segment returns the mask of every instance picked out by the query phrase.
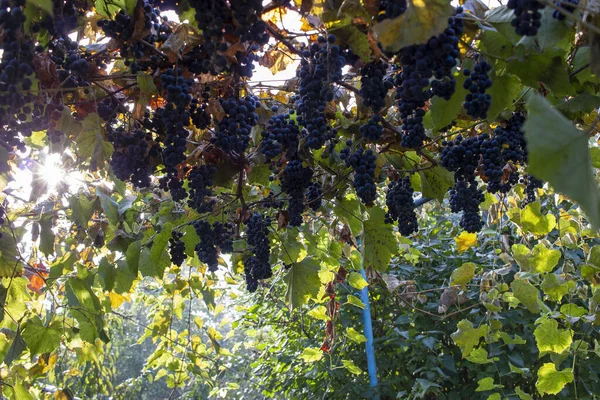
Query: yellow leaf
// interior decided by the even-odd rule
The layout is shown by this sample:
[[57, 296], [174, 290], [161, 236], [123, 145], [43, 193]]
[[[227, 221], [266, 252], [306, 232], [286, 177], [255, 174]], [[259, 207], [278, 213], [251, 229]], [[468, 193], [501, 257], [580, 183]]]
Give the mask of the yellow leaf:
[[129, 300], [128, 295], [127, 297], [118, 293], [110, 292], [108, 296], [109, 296], [111, 307], [112, 309], [116, 309], [125, 302]]
[[477, 234], [475, 233], [469, 233], [465, 231], [463, 231], [459, 236], [455, 238], [457, 248], [459, 252], [463, 252], [471, 247], [477, 243]]

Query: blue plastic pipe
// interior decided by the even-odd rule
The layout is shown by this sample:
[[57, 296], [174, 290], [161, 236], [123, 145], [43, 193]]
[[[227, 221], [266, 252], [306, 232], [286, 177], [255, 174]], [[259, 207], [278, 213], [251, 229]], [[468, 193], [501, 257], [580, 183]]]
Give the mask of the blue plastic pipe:
[[[365, 286], [360, 293], [360, 298], [364, 305], [363, 314], [364, 335], [366, 338], [366, 352], [370, 385], [371, 388], [375, 388], [378, 384], [376, 361], [374, 347], [374, 341], [372, 324], [370, 306], [368, 290], [368, 286]], [[365, 281], [367, 280], [366, 274], [364, 268], [364, 254], [360, 238], [357, 238], [357, 242], [359, 246], [363, 259], [360, 272]], [[374, 398], [374, 400], [379, 400], [380, 398], [378, 394]]]

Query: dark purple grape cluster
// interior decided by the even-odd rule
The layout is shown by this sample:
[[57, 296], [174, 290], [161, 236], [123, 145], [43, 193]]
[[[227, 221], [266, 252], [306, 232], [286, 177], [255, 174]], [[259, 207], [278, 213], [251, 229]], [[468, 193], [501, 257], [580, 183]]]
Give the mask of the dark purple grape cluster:
[[277, 198], [273, 191], [269, 191], [268, 195], [261, 201], [261, 207], [266, 208], [280, 209], [284, 207], [284, 202], [281, 200], [277, 199]]
[[281, 183], [281, 190], [289, 196], [288, 203], [289, 226], [299, 226], [303, 223], [302, 213], [306, 210], [305, 197], [305, 192], [311, 184], [313, 173], [311, 168], [303, 166], [301, 161], [297, 160], [290, 160], [287, 164], [283, 171], [280, 179]]
[[71, 89], [79, 87], [88, 87], [92, 85], [88, 80], [88, 76], [92, 66], [86, 59], [84, 54], [80, 52], [78, 43], [68, 37], [64, 38], [59, 38], [49, 44], [49, 50], [51, 60], [55, 63], [57, 70], [58, 78], [63, 89]]
[[442, 166], [450, 171], [454, 172], [456, 177], [461, 178], [471, 178], [475, 176], [475, 172], [479, 164], [481, 153], [481, 149], [484, 139], [481, 135], [465, 139], [459, 134], [451, 141], [442, 141], [444, 147], [441, 154], [441, 158]]
[[203, 94], [203, 99], [193, 98], [190, 103], [190, 112], [193, 125], [197, 128], [202, 130], [207, 129], [210, 125], [212, 121], [211, 115], [207, 112], [208, 104], [208, 95], [207, 92], [205, 97]]
[[[458, 47], [459, 39], [463, 31], [462, 14], [462, 8], [458, 6], [456, 16], [449, 18], [447, 29], [439, 35], [431, 37], [426, 44], [408, 46], [401, 49], [399, 55], [401, 71], [395, 79], [396, 91], [396, 97], [401, 118], [403, 123], [401, 127], [403, 133], [401, 143], [402, 147], [417, 148], [422, 146], [426, 137], [423, 125], [424, 107], [426, 102], [434, 95], [449, 99], [455, 90], [455, 80], [452, 74], [452, 68], [457, 65], [456, 59], [460, 54]], [[431, 78], [436, 79], [430, 85]]]
[[70, 33], [76, 30], [78, 23], [78, 16], [83, 15], [83, 12], [77, 9], [75, 1], [71, 0], [52, 0], [53, 11], [53, 15], [46, 14], [42, 18], [39, 23], [33, 23], [31, 26], [32, 33], [38, 33], [43, 29], [47, 30], [50, 37], [60, 37], [66, 39]]
[[0, 138], [0, 145], [11, 151], [16, 147], [21, 151], [25, 150], [25, 146], [20, 137], [21, 135], [27, 137], [31, 136], [33, 130], [39, 131], [47, 129], [47, 121], [41, 116], [32, 115], [32, 108], [31, 104], [34, 99], [32, 92], [33, 86], [32, 74], [34, 73], [32, 63], [35, 46], [33, 42], [24, 40], [23, 25], [26, 19], [25, 15], [21, 7], [25, 5], [25, 1], [20, 0], [16, 1], [2, 0], [0, 4], [0, 27], [2, 31], [2, 42], [0, 46], [2, 53], [0, 64], [0, 127], [2, 131]]
[[215, 272], [218, 268], [218, 258], [219, 252], [230, 253], [233, 251], [233, 227], [230, 223], [225, 224], [218, 222], [211, 224], [207, 221], [203, 220], [199, 220], [192, 223], [200, 239], [199, 243], [195, 245], [195, 250], [200, 260], [207, 265], [209, 272]]
[[98, 114], [104, 121], [109, 122], [116, 118], [118, 113], [125, 112], [125, 111], [118, 101], [111, 96], [103, 99], [97, 103], [96, 109]]
[[361, 134], [363, 138], [370, 142], [374, 142], [378, 141], [381, 137], [383, 132], [383, 127], [382, 123], [383, 119], [380, 114], [376, 114], [370, 118], [368, 122], [359, 128]]
[[391, 19], [396, 18], [403, 14], [407, 9], [407, 0], [382, 0], [379, 4], [379, 13], [377, 17], [377, 21], [382, 21], [386, 19]]
[[326, 120], [325, 113], [326, 104], [334, 99], [332, 83], [338, 81], [342, 78], [342, 68], [345, 64], [346, 60], [339, 46], [335, 44], [336, 38], [333, 34], [327, 37], [319, 36], [317, 42], [310, 44], [308, 49], [303, 50], [303, 57], [297, 75], [299, 79], [299, 93], [295, 99], [295, 104], [298, 115], [298, 123], [304, 127], [302, 133], [306, 138], [306, 147], [313, 149], [320, 149], [326, 141], [335, 137], [337, 131], [329, 126]]
[[306, 203], [308, 207], [314, 211], [317, 211], [322, 205], [322, 197], [324, 193], [323, 189], [321, 184], [317, 182], [313, 182], [308, 188], [306, 192]]
[[459, 225], [466, 231], [472, 233], [479, 232], [483, 226], [483, 222], [479, 210], [479, 206], [484, 200], [483, 192], [479, 189], [475, 180], [457, 179], [454, 186], [450, 191], [449, 201], [450, 203], [451, 211], [456, 213], [463, 212]]
[[225, 115], [219, 122], [216, 134], [210, 141], [226, 152], [231, 153], [241, 154], [246, 150], [250, 143], [250, 134], [253, 126], [255, 126], [258, 120], [256, 109], [260, 107], [260, 103], [257, 97], [253, 96], [245, 96], [247, 97], [237, 99], [233, 98], [221, 101]]
[[565, 13], [569, 13], [571, 14], [576, 10], [579, 5], [579, 0], [559, 0], [554, 2], [554, 6], [555, 5], [563, 10], [562, 12], [555, 9], [552, 14], [553, 18], [557, 19], [557, 20], [561, 21], [565, 20], [566, 16]]
[[171, 261], [174, 265], [181, 266], [186, 259], [185, 250], [185, 244], [181, 239], [183, 235], [181, 232], [176, 231], [172, 231], [172, 235], [169, 241], [169, 250]]
[[542, 10], [545, 6], [541, 3], [535, 0], [510, 0], [506, 3], [508, 8], [514, 10], [514, 17], [511, 21], [511, 25], [515, 28], [515, 32], [519, 35], [524, 36], [535, 36], [541, 26]]
[[469, 69], [464, 69], [463, 74], [467, 77], [462, 86], [469, 91], [465, 98], [464, 107], [466, 110], [468, 115], [474, 118], [481, 118], [485, 119], [487, 116], [487, 112], [491, 105], [491, 96], [485, 92], [492, 86], [492, 80], [489, 78], [488, 73], [492, 68], [490, 64], [485, 61], [480, 61], [475, 64], [472, 71]]
[[107, 128], [107, 139], [114, 145], [114, 151], [111, 157], [110, 164], [114, 174], [119, 179], [126, 182], [130, 182], [135, 186], [141, 188], [149, 187], [151, 183], [151, 176], [154, 171], [151, 159], [159, 156], [160, 152], [160, 148], [152, 139], [152, 135], [141, 130], [137, 129], [130, 132], [126, 131], [123, 127], [114, 128], [109, 125]]
[[186, 107], [190, 104], [192, 97], [189, 92], [190, 88], [193, 84], [193, 80], [185, 80], [182, 75], [182, 69], [178, 68], [175, 70], [169, 67], [160, 77], [162, 87], [167, 93], [166, 99], [170, 103], [176, 104], [177, 108], [182, 109]]
[[277, 157], [284, 151], [288, 160], [296, 155], [299, 143], [300, 131], [298, 126], [288, 113], [283, 113], [274, 116], [269, 119], [265, 128], [262, 132], [262, 144], [261, 151], [269, 161]]
[[521, 183], [525, 183], [525, 188], [524, 192], [526, 197], [523, 203], [525, 205], [536, 201], [537, 189], [543, 188], [543, 181], [536, 178], [531, 175], [527, 175], [521, 179]]
[[213, 166], [201, 165], [199, 166], [194, 166], [190, 171], [187, 177], [189, 184], [189, 196], [188, 205], [196, 210], [197, 212], [202, 213], [211, 211], [215, 203], [214, 199], [208, 199], [208, 197], [212, 196], [212, 178], [217, 169]]
[[341, 150], [340, 156], [345, 162], [346, 166], [351, 167], [354, 171], [353, 186], [358, 197], [367, 205], [373, 205], [377, 195], [377, 187], [374, 180], [376, 166], [375, 162], [377, 157], [371, 149], [358, 148], [355, 152], [351, 153], [350, 147], [347, 147]]
[[360, 71], [361, 81], [361, 87], [359, 92], [364, 105], [371, 108], [375, 112], [379, 112], [385, 105], [385, 98], [388, 91], [394, 86], [390, 80], [385, 79], [385, 77], [388, 66], [387, 64], [381, 61], [375, 61], [366, 64]]
[[244, 261], [244, 266], [247, 288], [248, 291], [253, 292], [258, 288], [258, 280], [267, 279], [272, 276], [272, 269], [269, 261], [270, 257], [270, 243], [268, 235], [271, 219], [267, 216], [263, 216], [254, 211], [245, 222], [246, 226], [246, 236], [249, 247], [253, 254]]
[[386, 203], [388, 210], [385, 216], [385, 223], [392, 223], [397, 220], [399, 231], [404, 237], [418, 231], [418, 225], [413, 196], [414, 190], [411, 185], [410, 178], [406, 177], [388, 185], [388, 191], [386, 197]]

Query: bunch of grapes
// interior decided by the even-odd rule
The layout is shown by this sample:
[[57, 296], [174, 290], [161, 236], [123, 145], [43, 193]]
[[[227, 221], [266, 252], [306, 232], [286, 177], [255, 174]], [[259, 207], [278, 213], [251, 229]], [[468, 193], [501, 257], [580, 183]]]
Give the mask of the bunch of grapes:
[[313, 169], [303, 166], [301, 161], [297, 160], [290, 160], [287, 164], [283, 171], [280, 179], [282, 191], [289, 196], [288, 203], [289, 226], [299, 226], [303, 223], [302, 214], [306, 208], [304, 200], [305, 192], [310, 185], [313, 175]]
[[116, 177], [122, 181], [131, 182], [137, 187], [142, 188], [149, 187], [151, 183], [151, 176], [154, 171], [154, 167], [152, 164], [152, 158], [157, 158], [160, 153], [159, 147], [152, 139], [151, 134], [138, 129], [128, 132], [122, 127], [114, 128], [109, 125], [107, 128], [107, 139], [114, 145], [114, 151], [111, 157], [110, 165]]
[[190, 88], [193, 84], [193, 80], [185, 80], [182, 75], [182, 69], [180, 68], [176, 69], [168, 68], [160, 77], [162, 87], [167, 93], [167, 97], [166, 95], [167, 102], [175, 104], [180, 109], [184, 109], [190, 104], [192, 97], [189, 92]]
[[508, 8], [514, 10], [514, 17], [511, 21], [511, 25], [515, 28], [515, 32], [519, 35], [524, 36], [535, 36], [541, 26], [542, 10], [545, 6], [541, 3], [535, 0], [510, 0], [506, 3]]
[[247, 242], [253, 254], [244, 261], [244, 268], [247, 286], [248, 291], [253, 292], [258, 288], [258, 280], [271, 278], [272, 274], [272, 269], [269, 261], [270, 257], [270, 244], [268, 236], [268, 232], [271, 222], [270, 216], [265, 217], [254, 211], [245, 222], [246, 226], [246, 232]]
[[531, 175], [528, 175], [522, 178], [521, 183], [524, 183], [526, 186], [524, 192], [526, 197], [522, 205], [526, 205], [530, 203], [535, 202], [536, 198], [537, 190], [543, 188], [543, 181], [536, 178]]
[[491, 104], [491, 96], [485, 93], [487, 89], [492, 86], [492, 80], [489, 78], [488, 73], [491, 69], [491, 65], [485, 61], [480, 61], [475, 64], [473, 71], [466, 69], [463, 70], [463, 74], [467, 77], [463, 83], [463, 87], [471, 92], [466, 95], [464, 105], [468, 115], [474, 118], [486, 118], [489, 109]]
[[308, 207], [314, 211], [316, 211], [321, 207], [322, 203], [323, 189], [321, 184], [317, 182], [313, 182], [308, 188], [306, 192], [306, 203]]
[[203, 101], [201, 101], [197, 98], [192, 98], [189, 111], [190, 111], [192, 122], [195, 127], [199, 129], [205, 129], [209, 127], [212, 121], [211, 115], [207, 112], [208, 104], [208, 93], [203, 94]]
[[176, 231], [172, 231], [172, 235], [169, 241], [169, 250], [171, 261], [174, 265], [181, 266], [183, 262], [184, 262], [186, 258], [185, 251], [185, 244], [181, 239], [183, 235], [181, 232]]
[[361, 82], [361, 87], [359, 92], [365, 106], [370, 108], [375, 112], [379, 112], [385, 105], [385, 98], [389, 89], [393, 87], [391, 81], [384, 79], [387, 71], [387, 64], [381, 61], [375, 61], [367, 64], [360, 70]]
[[212, 181], [212, 177], [217, 170], [214, 166], [201, 165], [199, 166], [194, 166], [190, 171], [187, 177], [189, 182], [189, 191], [190, 197], [188, 201], [188, 205], [200, 213], [208, 212], [212, 210], [215, 200], [207, 200], [212, 194], [211, 186], [213, 185]]
[[568, 13], [572, 14], [577, 8], [579, 4], [579, 0], [560, 0], [553, 3], [564, 11], [562, 12], [558, 10], [554, 10], [552, 14], [553, 18], [561, 21], [565, 20], [566, 16], [564, 13]]
[[347, 147], [342, 150], [340, 156], [345, 162], [346, 166], [351, 167], [354, 171], [353, 186], [358, 197], [367, 205], [373, 205], [377, 194], [377, 188], [374, 179], [376, 166], [375, 162], [377, 157], [370, 148], [366, 150], [362, 147], [350, 154], [350, 148]]
[[218, 255], [220, 251], [224, 253], [229, 253], [233, 251], [233, 226], [230, 224], [223, 224], [217, 221], [212, 225], [208, 222], [204, 220], [199, 220], [192, 223], [200, 239], [199, 243], [195, 245], [195, 250], [200, 260], [207, 265], [209, 272], [215, 272], [218, 268]]
[[386, 19], [391, 19], [396, 18], [403, 14], [407, 9], [407, 0], [382, 0], [379, 4], [379, 14], [377, 17], [377, 21], [382, 21]]
[[376, 114], [370, 118], [368, 122], [360, 127], [360, 132], [363, 138], [365, 138], [367, 141], [374, 142], [378, 141], [380, 139], [383, 132], [382, 120], [384, 120], [380, 114]]
[[268, 195], [261, 201], [261, 207], [266, 208], [280, 209], [283, 207], [284, 203], [282, 200], [278, 200], [275, 195], [273, 191], [269, 191]]
[[399, 231], [404, 237], [418, 231], [418, 225], [413, 196], [414, 190], [411, 185], [409, 176], [405, 178], [389, 184], [386, 199], [386, 203], [388, 210], [385, 216], [385, 223], [392, 223], [397, 220]]
[[31, 136], [33, 128], [37, 130], [43, 130], [47, 128], [46, 121], [39, 117], [33, 121], [29, 121], [33, 110], [31, 104], [35, 98], [31, 92], [33, 88], [32, 78], [33, 70], [32, 62], [34, 53], [34, 43], [23, 39], [24, 34], [23, 27], [26, 17], [21, 7], [25, 5], [25, 1], [19, 0], [14, 1], [2, 0], [0, 4], [0, 27], [2, 31], [2, 43], [0, 47], [2, 51], [2, 56], [0, 64], [0, 121], [2, 132], [0, 139], [0, 145], [11, 151], [15, 147], [22, 151], [26, 148], [19, 135], [27, 137]]
[[449, 199], [451, 211], [456, 213], [463, 212], [459, 225], [466, 231], [472, 233], [479, 232], [483, 226], [483, 222], [479, 210], [479, 206], [484, 200], [483, 192], [479, 189], [474, 179], [470, 181], [465, 179], [460, 178], [455, 181], [455, 185], [450, 191], [450, 195]]
[[316, 42], [309, 45], [309, 49], [303, 51], [303, 57], [300, 68], [297, 73], [299, 80], [299, 93], [295, 100], [298, 113], [298, 122], [305, 128], [301, 131], [306, 137], [306, 147], [313, 149], [320, 149], [326, 141], [334, 137], [337, 132], [327, 124], [325, 113], [326, 102], [333, 100], [334, 96], [331, 84], [342, 78], [342, 68], [346, 62], [339, 46], [335, 45], [336, 37], [330, 34], [327, 38], [320, 36]]
[[67, 89], [81, 87], [88, 87], [91, 85], [88, 78], [91, 66], [85, 58], [80, 52], [78, 43], [67, 37], [65, 38], [60, 38], [50, 43], [49, 48], [50, 57], [57, 67], [58, 78], [61, 84], [61, 87]]
[[[410, 148], [418, 148], [422, 146], [426, 137], [423, 125], [424, 108], [426, 101], [434, 95], [449, 99], [455, 90], [455, 80], [452, 74], [452, 69], [456, 64], [456, 59], [460, 53], [458, 48], [459, 38], [464, 30], [461, 16], [462, 8], [458, 6], [456, 17], [449, 17], [447, 30], [438, 35], [430, 38], [426, 44], [408, 46], [400, 49], [399, 58], [402, 69], [395, 82], [397, 89], [396, 97], [401, 118], [403, 123], [402, 128], [403, 133], [401, 145]], [[436, 79], [429, 90], [431, 77]]]
[[459, 134], [451, 141], [444, 141], [441, 143], [445, 146], [442, 151], [441, 156], [442, 166], [450, 171], [455, 172], [455, 176], [459, 178], [473, 179], [481, 157], [481, 147], [484, 140], [484, 136], [477, 136], [465, 139]]
[[216, 134], [210, 141], [219, 147], [225, 152], [241, 154], [246, 150], [250, 143], [250, 134], [253, 126], [255, 126], [258, 120], [258, 116], [255, 111], [261, 105], [257, 97], [251, 96], [247, 96], [239, 99], [230, 98], [221, 102], [226, 115], [219, 122]]
[[50, 37], [56, 37], [67, 38], [69, 34], [77, 28], [78, 16], [83, 14], [82, 12], [78, 11], [74, 1], [70, 0], [65, 1], [61, 0], [52, 0], [53, 15], [46, 15], [40, 20], [39, 24], [32, 24], [31, 29], [33, 33], [38, 33], [42, 28], [47, 30]]
[[96, 110], [98, 114], [104, 121], [109, 122], [117, 117], [117, 114], [121, 112], [125, 112], [125, 111], [118, 101], [111, 96], [110, 96], [102, 100], [97, 103]]
[[288, 159], [296, 155], [299, 142], [300, 131], [295, 121], [291, 119], [289, 113], [284, 113], [273, 116], [269, 120], [265, 128], [262, 132], [262, 144], [261, 151], [269, 161], [284, 152]]

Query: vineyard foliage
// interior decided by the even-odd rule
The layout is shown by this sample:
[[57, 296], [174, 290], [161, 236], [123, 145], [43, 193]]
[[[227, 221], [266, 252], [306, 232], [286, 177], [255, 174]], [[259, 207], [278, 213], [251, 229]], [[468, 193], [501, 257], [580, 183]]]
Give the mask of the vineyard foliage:
[[[8, 399], [93, 398], [460, 399], [595, 398], [600, 391], [600, 193], [598, 189], [600, 106], [600, 3], [594, 0], [513, 0], [490, 7], [479, 0], [452, 2], [441, 0], [273, 0], [0, 0], [0, 392]], [[367, 371], [361, 291], [368, 288], [379, 383], [372, 387]]]

